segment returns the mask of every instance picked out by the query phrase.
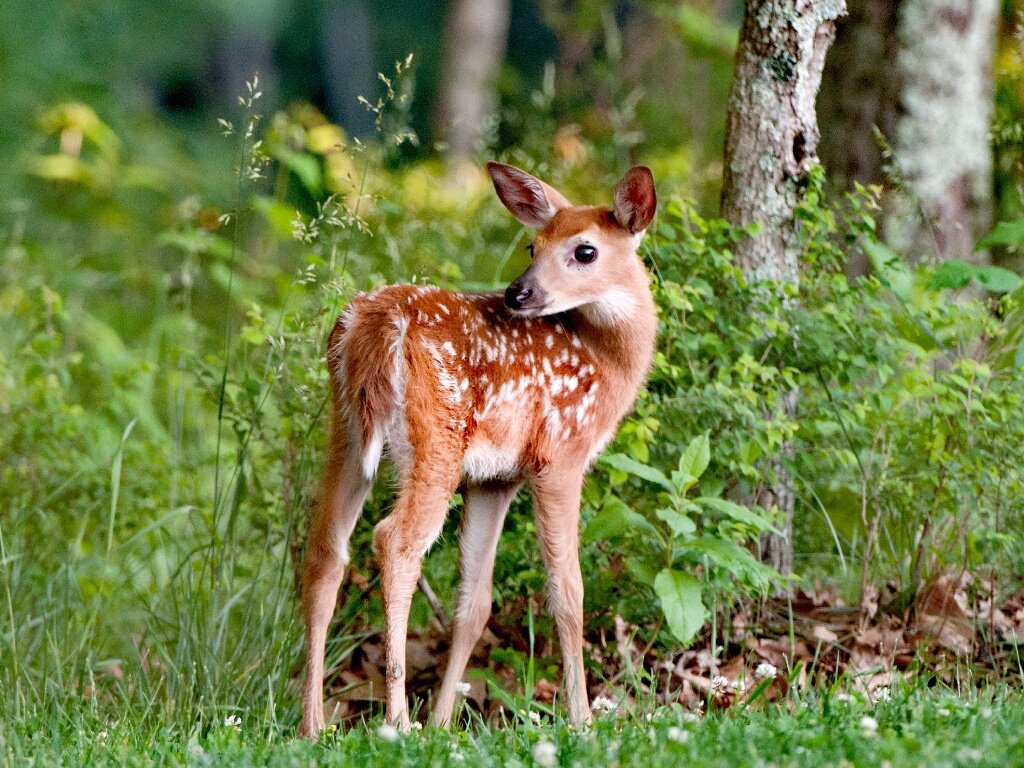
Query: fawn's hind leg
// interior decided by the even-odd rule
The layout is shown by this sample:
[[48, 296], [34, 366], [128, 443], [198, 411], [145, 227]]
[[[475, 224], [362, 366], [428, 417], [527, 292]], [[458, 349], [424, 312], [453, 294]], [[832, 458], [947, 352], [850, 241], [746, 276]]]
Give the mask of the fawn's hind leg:
[[461, 581], [455, 618], [452, 644], [447, 667], [432, 713], [432, 720], [435, 725], [447, 726], [451, 719], [457, 685], [460, 681], [473, 650], [485, 626], [492, 609], [492, 577], [496, 550], [507, 511], [520, 486], [518, 482], [498, 482], [467, 485], [463, 491], [464, 507], [460, 538], [460, 561]]
[[298, 735], [314, 739], [324, 726], [323, 693], [324, 661], [326, 635], [334, 610], [338, 592], [348, 560], [348, 542], [362, 509], [372, 481], [364, 476], [361, 451], [356, 448], [346, 418], [336, 417], [332, 426], [328, 447], [328, 459], [322, 476], [319, 502], [312, 513], [302, 571], [302, 602], [306, 631], [307, 651], [306, 674], [302, 693], [303, 713]]

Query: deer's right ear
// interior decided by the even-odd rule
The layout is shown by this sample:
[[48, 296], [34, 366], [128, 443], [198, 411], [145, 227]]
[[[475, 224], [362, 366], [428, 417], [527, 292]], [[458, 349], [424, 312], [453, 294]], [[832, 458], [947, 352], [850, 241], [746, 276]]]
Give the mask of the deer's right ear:
[[554, 216], [560, 210], [571, 207], [571, 203], [555, 189], [522, 170], [513, 166], [495, 162], [488, 162], [487, 167], [498, 196], [514, 217], [527, 226], [541, 230]]

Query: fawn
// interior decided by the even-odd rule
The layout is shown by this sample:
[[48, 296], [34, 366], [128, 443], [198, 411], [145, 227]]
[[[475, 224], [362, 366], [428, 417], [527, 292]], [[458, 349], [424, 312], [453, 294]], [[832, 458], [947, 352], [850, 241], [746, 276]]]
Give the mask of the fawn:
[[445, 727], [451, 718], [457, 685], [491, 611], [494, 556], [508, 507], [523, 484], [531, 491], [543, 559], [548, 573], [548, 596], [563, 655], [563, 692], [572, 724], [584, 724], [590, 716], [582, 652], [583, 596], [578, 539], [581, 486], [588, 467], [613, 436], [644, 381], [653, 355], [657, 317], [646, 270], [636, 251], [657, 207], [654, 180], [647, 167], [633, 167], [616, 186], [613, 208], [572, 205], [560, 192], [516, 167], [492, 162], [487, 166], [499, 198], [518, 221], [537, 230], [531, 266], [502, 293], [455, 293], [427, 286], [391, 285], [354, 298], [336, 321], [328, 340], [332, 420], [319, 504], [312, 515], [302, 576], [307, 655], [300, 734], [313, 739], [324, 726], [323, 686], [325, 638], [348, 557], [348, 543], [385, 447], [397, 465], [401, 489], [393, 512], [375, 526], [373, 547], [381, 570], [386, 622], [386, 718], [400, 727], [408, 727], [405, 675], [407, 621], [424, 554], [441, 532], [451, 496], [462, 482], [464, 503], [460, 537], [461, 578], [449, 662], [433, 709], [432, 722]]

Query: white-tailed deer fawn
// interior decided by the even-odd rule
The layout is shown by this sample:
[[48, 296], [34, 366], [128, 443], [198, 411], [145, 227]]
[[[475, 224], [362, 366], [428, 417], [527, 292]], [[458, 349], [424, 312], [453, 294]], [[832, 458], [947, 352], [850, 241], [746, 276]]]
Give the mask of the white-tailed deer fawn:
[[646, 167], [633, 167], [616, 186], [613, 208], [575, 206], [553, 188], [512, 166], [492, 162], [487, 166], [500, 200], [520, 222], [537, 230], [531, 266], [503, 294], [463, 294], [425, 286], [391, 285], [354, 298], [330, 333], [327, 353], [332, 393], [332, 424], [319, 504], [312, 516], [302, 577], [308, 652], [300, 734], [313, 738], [323, 728], [323, 672], [325, 637], [349, 554], [348, 542], [385, 448], [397, 464], [401, 487], [394, 511], [374, 528], [374, 550], [381, 569], [386, 622], [386, 718], [403, 728], [408, 725], [405, 679], [407, 621], [424, 554], [440, 533], [454, 490], [464, 483], [461, 539], [461, 579], [450, 658], [433, 710], [433, 723], [446, 726], [452, 714], [456, 688], [491, 610], [495, 551], [508, 507], [523, 484], [531, 491], [543, 559], [548, 572], [548, 596], [564, 659], [562, 692], [573, 725], [587, 721], [589, 710], [582, 651], [583, 591], [578, 552], [580, 493], [586, 469], [612, 437], [644, 381], [653, 355], [657, 318], [646, 270], [636, 249], [656, 210], [653, 176]]

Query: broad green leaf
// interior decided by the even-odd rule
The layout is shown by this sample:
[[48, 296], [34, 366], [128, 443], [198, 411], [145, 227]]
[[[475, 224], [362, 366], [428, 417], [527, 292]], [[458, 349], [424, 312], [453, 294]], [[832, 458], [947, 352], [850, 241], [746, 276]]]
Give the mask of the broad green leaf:
[[994, 227], [993, 231], [979, 241], [976, 246], [977, 250], [999, 245], [1011, 246], [1024, 244], [1024, 218], [1014, 221], [1000, 222]]
[[599, 463], [605, 466], [625, 472], [661, 486], [669, 491], [673, 491], [674, 487], [669, 479], [659, 470], [639, 462], [623, 454], [609, 454], [601, 457]]
[[975, 278], [977, 282], [990, 291], [1003, 293], [1016, 290], [1022, 283], [1021, 278], [1011, 271], [1001, 267], [988, 265], [975, 266]]
[[667, 524], [675, 535], [690, 535], [696, 532], [696, 525], [690, 518], [683, 514], [671, 509], [663, 508], [656, 511], [656, 516]]
[[905, 300], [910, 300], [913, 290], [913, 279], [900, 258], [894, 251], [887, 246], [874, 240], [863, 240], [863, 247], [870, 260], [874, 272], [882, 284], [890, 288], [896, 295]]
[[761, 532], [770, 531], [781, 535], [780, 531], [771, 524], [764, 514], [721, 498], [711, 497], [699, 497], [695, 501], [713, 510], [726, 515], [736, 521], [750, 526]]
[[974, 266], [957, 259], [951, 259], [942, 263], [934, 272], [928, 284], [929, 289], [959, 289], [968, 285], [976, 273]]
[[645, 532], [661, 540], [662, 534], [644, 516], [633, 510], [620, 499], [611, 495], [604, 503], [601, 510], [591, 519], [584, 530], [582, 538], [584, 543], [589, 543], [600, 540], [610, 540], [621, 537], [633, 532]]
[[679, 471], [687, 474], [691, 479], [696, 480], [704, 473], [710, 463], [710, 449], [708, 435], [705, 433], [693, 439], [686, 448], [679, 461]]
[[689, 643], [704, 624], [707, 612], [701, 598], [700, 582], [690, 574], [673, 569], [665, 568], [658, 573], [654, 581], [654, 589], [660, 600], [669, 627], [675, 637], [682, 643]]

